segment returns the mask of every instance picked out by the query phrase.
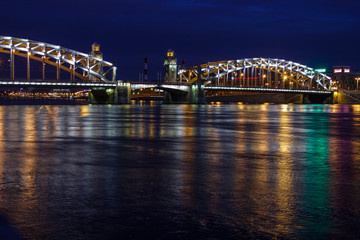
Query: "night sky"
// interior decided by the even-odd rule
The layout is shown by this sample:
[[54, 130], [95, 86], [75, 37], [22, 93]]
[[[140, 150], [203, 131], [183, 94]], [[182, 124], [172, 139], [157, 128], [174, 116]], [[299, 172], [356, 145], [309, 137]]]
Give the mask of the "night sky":
[[109, 61], [116, 60], [118, 68], [118, 79], [136, 81], [143, 70], [143, 57], [148, 56], [149, 78], [155, 80], [158, 72], [162, 72], [163, 59], [167, 50], [171, 48], [175, 51], [179, 64], [184, 57], [187, 65], [194, 65], [205, 62], [250, 57], [258, 57], [281, 58], [301, 63], [316, 68], [325, 67], [330, 68], [334, 65], [349, 65], [353, 70], [360, 70], [359, 56], [360, 31], [360, 0], [354, 0], [232, 0], [83, 0], [59, 0], [16, 1], [8, 0], [1, 3], [1, 35], [25, 38], [54, 44], [88, 53], [93, 42], [100, 43], [104, 58]]

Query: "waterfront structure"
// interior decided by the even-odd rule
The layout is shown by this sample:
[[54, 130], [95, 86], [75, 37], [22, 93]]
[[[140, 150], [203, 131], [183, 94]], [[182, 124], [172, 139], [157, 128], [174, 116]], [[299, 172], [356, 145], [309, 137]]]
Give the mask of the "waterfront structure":
[[[0, 88], [18, 90], [39, 88], [54, 89], [88, 89], [91, 103], [130, 103], [131, 90], [151, 88], [164, 92], [164, 103], [204, 103], [208, 93], [219, 95], [231, 95], [238, 92], [251, 92], [260, 95], [268, 95], [268, 93], [295, 94], [300, 96], [300, 102], [305, 102], [307, 95], [332, 95], [332, 78], [304, 65], [281, 59], [261, 58], [252, 58], [213, 62], [187, 68], [181, 68], [179, 72], [174, 51], [170, 49], [166, 54], [164, 65], [165, 74], [164, 83], [131, 83], [124, 81], [116, 81], [116, 67], [111, 63], [103, 60], [103, 55], [100, 50], [100, 44], [93, 43], [91, 53], [87, 54], [50, 44], [24, 39], [0, 36], [0, 51], [10, 55], [10, 79], [0, 81]], [[15, 79], [14, 63], [14, 54], [28, 59], [28, 79]], [[43, 62], [43, 80], [30, 81], [30, 59]], [[45, 81], [45, 63], [57, 67], [57, 81]], [[65, 70], [71, 74], [71, 79], [60, 80], [60, 70]], [[273, 95], [263, 99], [272, 101]], [[145, 76], [147, 72], [147, 61], [145, 61]]]
[[146, 82], [148, 82], [148, 70], [147, 61], [147, 57], [145, 57], [144, 60], [144, 79], [142, 79]]
[[360, 79], [360, 74], [352, 72], [350, 67], [348, 66], [334, 66], [333, 68], [332, 77], [335, 84], [339, 89], [348, 90], [358, 90], [358, 82]]
[[282, 59], [264, 58], [244, 58], [246, 59], [227, 60], [207, 63], [183, 69], [179, 71], [180, 79], [184, 82], [193, 83], [198, 82], [200, 78], [203, 85], [226, 86], [251, 87], [267, 88], [300, 89], [307, 89], [332, 90], [332, 78], [320, 72], [316, 71], [312, 68], [305, 65]]
[[172, 83], [177, 81], [177, 59], [173, 50], [169, 49], [167, 52], [164, 62], [164, 82], [168, 83]]
[[[95, 43], [92, 44], [92, 50], [89, 54], [89, 56], [90, 56], [97, 59], [102, 60], [103, 60], [103, 54], [100, 50], [100, 44], [99, 44], [95, 42]], [[102, 64], [96, 64], [93, 69], [93, 71], [101, 75], [103, 71], [103, 67]], [[97, 81], [102, 80], [92, 75], [90, 75], [90, 80], [93, 81]]]
[[88, 54], [62, 47], [57, 45], [26, 39], [4, 36], [0, 36], [0, 52], [9, 54], [10, 56], [9, 63], [10, 61], [10, 80], [15, 80], [15, 66], [14, 55], [27, 58], [27, 81], [31, 80], [30, 75], [30, 60], [38, 61], [42, 63], [42, 79], [44, 82], [46, 78], [45, 73], [45, 68], [46, 64], [56, 67], [56, 80], [60, 80], [61, 76], [61, 70], [68, 72], [72, 81], [76, 79], [80, 80], [89, 81], [114, 82], [116, 79], [116, 66], [108, 61], [103, 61], [99, 44], [93, 44], [93, 49], [92, 53]]

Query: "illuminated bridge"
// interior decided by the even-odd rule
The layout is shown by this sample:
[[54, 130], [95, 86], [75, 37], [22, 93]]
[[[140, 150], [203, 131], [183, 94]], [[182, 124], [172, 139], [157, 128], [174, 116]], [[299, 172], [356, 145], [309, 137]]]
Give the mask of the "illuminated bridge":
[[60, 81], [60, 74], [61, 70], [68, 72], [72, 81], [76, 79], [87, 81], [96, 81], [107, 82], [116, 80], [116, 66], [95, 56], [62, 47], [57, 45], [25, 39], [4, 36], [0, 36], [0, 52], [10, 54], [10, 80], [15, 80], [15, 65], [14, 56], [18, 56], [26, 58], [27, 62], [27, 80], [30, 80], [30, 60], [34, 60], [42, 63], [42, 79], [44, 82], [46, 78], [45, 71], [46, 64], [56, 67], [57, 70], [56, 79]]
[[329, 91], [332, 87], [332, 79], [324, 74], [316, 71], [312, 68], [298, 63], [281, 59], [263, 58], [247, 58], [243, 59], [224, 61], [212, 62], [180, 70], [179, 73], [179, 81], [181, 82], [194, 83], [198, 81], [205, 86], [227, 86], [248, 87], [271, 88], [276, 89], [280, 88], [284, 89], [323, 90]]
[[[132, 83], [116, 80], [116, 65], [102, 59], [102, 53], [93, 44], [93, 51], [89, 54], [65, 48], [57, 45], [19, 38], [0, 36], [0, 53], [9, 54], [10, 74], [8, 79], [0, 80], [0, 87], [64, 89], [90, 89], [95, 102], [101, 102], [116, 103], [129, 103], [132, 90], [150, 88], [162, 89], [165, 93], [165, 102], [173, 103], [202, 103], [206, 101], [207, 93], [219, 93], [229, 95], [241, 92], [251, 92], [259, 95], [274, 94], [299, 94], [331, 95], [333, 86], [331, 78], [304, 65], [280, 59], [260, 58], [250, 58], [224, 61], [212, 62], [179, 70], [176, 82], [164, 82], [160, 84], [150, 83]], [[26, 58], [26, 79], [15, 79], [15, 56]], [[42, 67], [42, 79], [35, 80], [31, 78], [31, 60], [40, 62]], [[45, 71], [47, 64], [56, 68], [56, 79], [52, 81], [47, 80]], [[61, 75], [61, 70], [70, 74], [70, 79], [64, 79]], [[96, 100], [97, 95], [104, 100]]]
[[[246, 58], [246, 59], [212, 62], [179, 70], [177, 79], [159, 85], [148, 83], [142, 83], [132, 84], [131, 89], [148, 88], [159, 88], [165, 90], [165, 101], [170, 102], [188, 102], [199, 103], [212, 98], [219, 100], [224, 100], [225, 96], [234, 101], [246, 101], [255, 97], [261, 101], [266, 102], [286, 102], [286, 98], [293, 100], [298, 95], [297, 102], [311, 102], [308, 98], [314, 99], [316, 95], [320, 103], [332, 95], [333, 83], [330, 77], [307, 66], [294, 62], [281, 59], [261, 58]], [[308, 100], [303, 100], [304, 95]], [[242, 95], [237, 97], [234, 95]]]

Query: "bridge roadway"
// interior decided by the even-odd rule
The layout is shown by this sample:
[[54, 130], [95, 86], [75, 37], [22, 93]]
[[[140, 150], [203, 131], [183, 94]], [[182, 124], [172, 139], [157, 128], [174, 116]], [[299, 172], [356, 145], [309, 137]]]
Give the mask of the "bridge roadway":
[[92, 82], [68, 82], [46, 81], [29, 81], [19, 80], [21, 81], [16, 80], [6, 81], [2, 80], [1, 82], [0, 80], [0, 87], [17, 87], [24, 88], [28, 87], [55, 88], [60, 88], [69, 89], [73, 88], [82, 89], [87, 89], [96, 87], [111, 88], [116, 88], [117, 84], [117, 83]]
[[[191, 103], [195, 104], [204, 103], [207, 101], [244, 102], [249, 102], [260, 103], [264, 102], [283, 103], [288, 103], [294, 101], [297, 103], [331, 103], [333, 100], [333, 92], [326, 90], [296, 89], [269, 88], [253, 87], [222, 86], [199, 85], [168, 83], [158, 84], [148, 83], [131, 83], [131, 90], [150, 88], [156, 88], [164, 90], [164, 103]], [[205, 90], [213, 92], [222, 92], [219, 97], [207, 97], [204, 92]], [[228, 96], [225, 92], [242, 92], [246, 94], [244, 95], [236, 97], [236, 95]], [[246, 93], [252, 94], [248, 97]]]
[[[255, 92], [267, 92], [290, 93], [296, 93], [319, 94], [332, 94], [332, 91], [322, 90], [299, 89], [293, 89], [271, 88], [267, 88], [247, 87], [225, 86], [212, 86], [202, 85], [202, 89], [204, 90], [219, 91], [232, 91]], [[186, 91], [187, 88], [193, 85], [189, 84], [164, 83], [161, 84], [147, 83], [131, 83], [131, 90], [150, 88], [168, 89], [172, 89], [182, 91]]]
[[[8, 87], [23, 88], [70, 89], [90, 89], [93, 94], [95, 95], [99, 94], [106, 98], [110, 98], [107, 95], [112, 94], [111, 98], [116, 100], [106, 100], [106, 102], [113, 103], [129, 103], [130, 101], [131, 90], [154, 88], [164, 90], [165, 94], [165, 102], [177, 103], [204, 103], [205, 99], [204, 90], [215, 92], [246, 92], [269, 93], [279, 93], [323, 95], [332, 95], [333, 91], [321, 90], [297, 89], [265, 88], [249, 87], [223, 86], [214, 86], [190, 84], [166, 83], [156, 84], [158, 83], [145, 83], [117, 81], [118, 82], [82, 82], [38, 81], [16, 80], [0, 80], [0, 88]], [[98, 101], [94, 100], [94, 103], [103, 101], [105, 100]]]

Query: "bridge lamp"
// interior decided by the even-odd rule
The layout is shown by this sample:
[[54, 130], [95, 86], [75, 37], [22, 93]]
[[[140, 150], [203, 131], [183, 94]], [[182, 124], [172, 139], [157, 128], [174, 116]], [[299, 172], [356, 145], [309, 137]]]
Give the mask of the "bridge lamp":
[[114, 90], [112, 89], [106, 89], [106, 93], [110, 94], [114, 92]]

